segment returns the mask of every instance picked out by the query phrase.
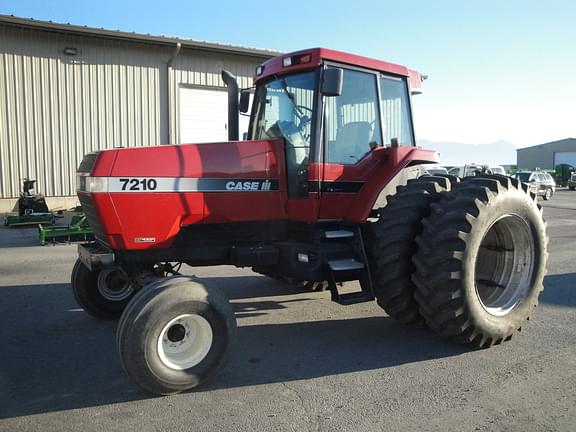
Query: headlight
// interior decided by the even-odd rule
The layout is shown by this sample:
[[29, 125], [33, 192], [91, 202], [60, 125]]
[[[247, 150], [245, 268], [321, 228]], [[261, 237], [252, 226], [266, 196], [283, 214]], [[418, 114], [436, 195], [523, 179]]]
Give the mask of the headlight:
[[108, 178], [104, 177], [92, 177], [84, 175], [78, 175], [77, 190], [83, 192], [108, 192]]

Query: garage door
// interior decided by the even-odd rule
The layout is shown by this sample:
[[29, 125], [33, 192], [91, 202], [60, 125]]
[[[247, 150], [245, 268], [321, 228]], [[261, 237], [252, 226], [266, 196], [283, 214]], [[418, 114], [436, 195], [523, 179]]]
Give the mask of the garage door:
[[[181, 87], [179, 97], [180, 143], [198, 143], [228, 141], [228, 137], [227, 122], [228, 124], [227, 111], [227, 92], [224, 90], [216, 90]], [[240, 116], [239, 122], [240, 130], [240, 139], [242, 139], [243, 135], [248, 129], [248, 117]]]
[[554, 166], [556, 166], [560, 164], [567, 164], [576, 167], [576, 152], [556, 152], [554, 155]]
[[226, 91], [211, 90], [183, 87], [181, 87], [179, 96], [180, 106], [180, 143], [197, 143], [227, 141], [227, 95]]

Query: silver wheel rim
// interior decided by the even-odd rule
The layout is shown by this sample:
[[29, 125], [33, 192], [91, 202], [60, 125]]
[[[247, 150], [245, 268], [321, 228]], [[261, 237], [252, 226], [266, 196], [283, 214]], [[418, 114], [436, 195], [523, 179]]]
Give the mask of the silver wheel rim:
[[131, 296], [133, 292], [133, 288], [128, 278], [123, 273], [116, 269], [104, 269], [99, 272], [97, 279], [97, 287], [99, 292], [105, 299], [116, 302], [125, 300]]
[[159, 358], [165, 366], [177, 370], [184, 370], [195, 366], [201, 362], [206, 356], [210, 350], [213, 340], [213, 333], [210, 324], [204, 317], [194, 314], [183, 314], [173, 319], [164, 326], [159, 336], [157, 346]]
[[485, 310], [493, 316], [504, 316], [517, 306], [526, 295], [531, 284], [535, 260], [535, 246], [531, 230], [526, 220], [515, 214], [507, 214], [495, 221], [485, 235], [481, 243], [477, 256], [475, 266], [475, 283], [477, 296]]
[[550, 199], [551, 195], [551, 190], [549, 189], [547, 189], [545, 193], [546, 197], [546, 199]]

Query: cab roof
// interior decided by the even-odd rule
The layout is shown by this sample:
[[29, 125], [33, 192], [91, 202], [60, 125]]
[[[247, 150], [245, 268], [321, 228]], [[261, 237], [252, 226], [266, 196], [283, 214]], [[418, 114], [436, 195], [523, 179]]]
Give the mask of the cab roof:
[[[409, 69], [407, 67], [384, 61], [325, 48], [311, 48], [281, 55], [268, 60], [263, 63], [259, 66], [260, 74], [256, 73], [255, 84], [273, 75], [281, 75], [298, 71], [312, 69], [320, 65], [326, 61], [330, 61], [352, 66], [360, 67], [398, 76], [407, 77], [409, 82], [412, 93], [421, 93], [423, 77], [419, 72]], [[286, 66], [287, 62], [291, 64]]]

